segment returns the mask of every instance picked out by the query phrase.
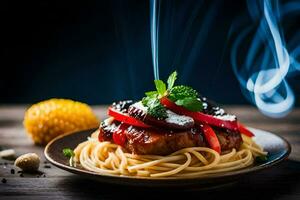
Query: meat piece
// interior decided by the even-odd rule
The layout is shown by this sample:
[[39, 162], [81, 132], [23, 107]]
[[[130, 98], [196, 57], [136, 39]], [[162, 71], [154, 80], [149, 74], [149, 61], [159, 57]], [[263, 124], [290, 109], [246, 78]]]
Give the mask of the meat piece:
[[[189, 147], [202, 146], [206, 146], [203, 136], [201, 132], [198, 128], [192, 128], [186, 131], [178, 131], [154, 129], [145, 129], [129, 126], [125, 132], [127, 140], [123, 147], [130, 152], [137, 154], [167, 155], [183, 148]], [[98, 137], [100, 141], [109, 141], [113, 142], [113, 134], [117, 129], [119, 122], [106, 120], [100, 125], [100, 131]]]
[[222, 130], [220, 131], [221, 130], [215, 131], [221, 146], [222, 153], [225, 153], [232, 150], [234, 147], [237, 151], [239, 149], [241, 144], [242, 144], [242, 138], [240, 134], [240, 133], [227, 130], [226, 132]]
[[[194, 127], [186, 131], [179, 131], [175, 132], [168, 130], [146, 129], [139, 128], [130, 126], [125, 132], [127, 140], [124, 146], [128, 151], [137, 154], [143, 154], [166, 155], [172, 153], [183, 148], [189, 147], [202, 146], [208, 146], [204, 138], [202, 133], [199, 129]], [[225, 153], [231, 150], [232, 148], [239, 149], [242, 142], [242, 138], [238, 132], [233, 132], [220, 130], [216, 130], [216, 134], [219, 140], [221, 147], [222, 153]], [[119, 124], [119, 122], [111, 122], [106, 120], [100, 125], [99, 141], [109, 141], [113, 142], [112, 136]]]
[[112, 135], [113, 137], [113, 134], [117, 129], [120, 123], [121, 122], [113, 121], [115, 120], [111, 117], [101, 122], [100, 127], [100, 131], [98, 136], [98, 140], [101, 142], [104, 141], [108, 141], [113, 142]]
[[137, 103], [131, 105], [128, 110], [128, 114], [133, 117], [142, 121], [147, 124], [164, 128], [171, 129], [175, 129], [186, 130], [190, 129], [194, 126], [194, 122], [193, 118], [187, 116], [181, 115], [179, 115], [169, 110], [167, 110], [167, 116], [169, 116], [165, 119], [158, 119], [148, 114], [147, 113], [147, 108], [143, 106], [141, 102], [137, 102]]
[[198, 129], [194, 128], [187, 131], [173, 133], [169, 131], [164, 131], [152, 130], [140, 129], [133, 127], [129, 127], [126, 134], [128, 141], [125, 148], [131, 152], [138, 154], [166, 155], [170, 154], [178, 150], [189, 147], [202, 146], [206, 146], [202, 133]]

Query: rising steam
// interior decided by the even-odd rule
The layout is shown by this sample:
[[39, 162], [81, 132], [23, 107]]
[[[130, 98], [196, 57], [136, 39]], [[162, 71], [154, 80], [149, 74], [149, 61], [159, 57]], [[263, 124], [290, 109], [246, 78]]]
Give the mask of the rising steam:
[[158, 58], [158, 49], [159, 25], [159, 0], [150, 0], [150, 22], [151, 40], [152, 59], [153, 64], [154, 76], [155, 80], [158, 80], [159, 78]]
[[284, 116], [293, 108], [295, 100], [294, 94], [287, 81], [288, 75], [300, 69], [299, 63], [296, 59], [300, 52], [300, 46], [292, 47], [292, 45], [287, 44], [283, 33], [284, 31], [280, 25], [285, 15], [300, 10], [300, 2], [292, 2], [280, 5], [279, 1], [272, 1], [273, 5], [269, 0], [259, 1], [253, 1], [249, 0], [247, 3], [249, 13], [252, 21], [246, 24], [244, 20], [235, 21], [230, 31], [230, 36], [235, 38], [232, 46], [231, 55], [231, 61], [235, 75], [236, 75], [242, 87], [242, 90], [246, 97], [257, 106], [260, 111], [266, 115], [273, 117], [280, 117]]

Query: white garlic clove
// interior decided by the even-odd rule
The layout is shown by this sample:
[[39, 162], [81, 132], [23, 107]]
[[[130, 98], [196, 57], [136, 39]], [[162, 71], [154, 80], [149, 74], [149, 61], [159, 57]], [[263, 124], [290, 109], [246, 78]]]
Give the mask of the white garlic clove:
[[19, 167], [20, 168], [24, 171], [37, 171], [39, 167], [40, 161], [40, 159], [38, 155], [34, 153], [29, 153], [22, 155], [18, 157], [15, 161], [15, 166]]
[[15, 150], [13, 149], [8, 149], [0, 151], [0, 158], [8, 159], [9, 158], [13, 158], [15, 155]]

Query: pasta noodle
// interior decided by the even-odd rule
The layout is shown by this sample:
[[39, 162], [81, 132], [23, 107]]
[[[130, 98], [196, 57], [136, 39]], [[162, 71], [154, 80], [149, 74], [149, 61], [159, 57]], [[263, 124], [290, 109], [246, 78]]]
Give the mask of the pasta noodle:
[[211, 174], [231, 171], [247, 167], [252, 165], [256, 156], [267, 155], [267, 153], [249, 137], [242, 135], [243, 143], [239, 150], [234, 149], [230, 152], [223, 155], [220, 155], [212, 149], [205, 147], [191, 147], [182, 149], [166, 156], [150, 155], [137, 155], [125, 152], [121, 146], [106, 141], [104, 142], [99, 142], [97, 138], [97, 134], [95, 131], [87, 141], [80, 143], [74, 150], [75, 155], [70, 162], [80, 164], [83, 168], [97, 173], [104, 174], [126, 176], [135, 176], [159, 178], [160, 177], [181, 177], [202, 176], [207, 174]]

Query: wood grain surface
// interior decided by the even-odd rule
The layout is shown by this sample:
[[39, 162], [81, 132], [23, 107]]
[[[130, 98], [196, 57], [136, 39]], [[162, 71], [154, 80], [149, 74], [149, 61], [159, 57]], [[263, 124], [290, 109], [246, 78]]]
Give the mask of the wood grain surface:
[[[229, 184], [221, 188], [217, 188], [212, 191], [198, 191], [196, 187], [189, 190], [173, 189], [153, 189], [137, 187], [126, 187], [122, 186], [105, 184], [88, 180], [73, 174], [61, 170], [46, 162], [43, 153], [43, 147], [35, 146], [27, 136], [22, 123], [23, 118], [26, 106], [0, 106], [0, 146], [6, 148], [14, 148], [18, 155], [30, 152], [35, 152], [42, 158], [42, 162], [40, 166], [40, 173], [36, 174], [32, 174], [18, 173], [19, 169], [13, 166], [13, 161], [9, 161], [0, 159], [0, 200], [9, 199], [122, 199], [130, 197], [132, 199], [161, 199], [162, 197], [176, 199], [222, 199], [226, 198], [235, 199], [300, 199], [300, 109], [296, 109], [286, 117], [281, 119], [272, 119], [264, 116], [258, 112], [256, 108], [245, 106], [235, 106], [227, 107], [228, 111], [237, 115], [239, 119], [248, 126], [265, 130], [275, 133], [287, 139], [292, 144], [292, 152], [288, 160], [277, 166], [257, 173], [253, 175], [241, 178], [238, 182]], [[102, 119], [106, 116], [106, 106], [97, 106], [93, 108], [97, 115]], [[15, 173], [11, 172], [13, 168]]]

